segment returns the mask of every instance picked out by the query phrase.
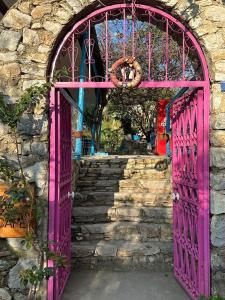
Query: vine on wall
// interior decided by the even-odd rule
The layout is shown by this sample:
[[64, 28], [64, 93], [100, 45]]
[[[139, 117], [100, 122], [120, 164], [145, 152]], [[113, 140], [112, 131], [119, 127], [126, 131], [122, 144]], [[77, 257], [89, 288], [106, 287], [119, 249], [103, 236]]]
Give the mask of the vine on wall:
[[[14, 139], [16, 147], [16, 154], [19, 171], [9, 163], [11, 162], [6, 159], [0, 159], [0, 176], [9, 186], [4, 195], [0, 197], [0, 205], [7, 205], [8, 209], [5, 210], [5, 216], [12, 224], [18, 216], [19, 211], [12, 204], [26, 202], [23, 206], [23, 214], [29, 216], [25, 218], [26, 226], [28, 229], [24, 243], [27, 249], [33, 249], [37, 254], [37, 263], [32, 265], [31, 267], [20, 272], [20, 279], [21, 283], [24, 287], [31, 286], [29, 293], [28, 299], [36, 299], [36, 295], [39, 287], [43, 280], [48, 280], [50, 277], [55, 275], [56, 268], [61, 267], [65, 267], [67, 263], [67, 259], [57, 250], [54, 241], [45, 241], [38, 239], [34, 224], [40, 224], [45, 215], [46, 199], [39, 197], [37, 201], [33, 190], [25, 174], [21, 160], [19, 149], [17, 125], [24, 113], [31, 113], [38, 102], [49, 93], [49, 90], [54, 83], [51, 82], [40, 85], [35, 85], [29, 88], [23, 93], [18, 102], [14, 104], [8, 104], [4, 102], [3, 95], [0, 93], [0, 119], [3, 124], [8, 126]], [[46, 262], [51, 259], [54, 263], [54, 267], [49, 267]], [[64, 71], [62, 71], [55, 74], [56, 78], [61, 75]], [[53, 252], [51, 249], [55, 249]]]

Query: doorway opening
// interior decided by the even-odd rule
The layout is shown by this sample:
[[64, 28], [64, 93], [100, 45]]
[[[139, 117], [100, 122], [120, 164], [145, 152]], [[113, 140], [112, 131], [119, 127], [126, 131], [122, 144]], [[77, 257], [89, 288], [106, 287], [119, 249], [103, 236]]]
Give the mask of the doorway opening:
[[[167, 262], [171, 264], [172, 255], [175, 276], [193, 300], [202, 295], [208, 296], [210, 292], [209, 275], [209, 223], [208, 166], [209, 88], [207, 67], [203, 53], [193, 35], [178, 21], [161, 10], [148, 6], [137, 4], [133, 0], [132, 4], [124, 4], [109, 6], [98, 10], [79, 21], [65, 37], [58, 49], [52, 67], [52, 71], [61, 70], [67, 66], [51, 93], [51, 105], [50, 184], [49, 239], [58, 241], [59, 250], [71, 260], [71, 213], [75, 222], [73, 230], [75, 246], [83, 241], [85, 247], [78, 248], [81, 260], [90, 267], [98, 263], [101, 253], [107, 253], [129, 267], [135, 265], [145, 267], [154, 258], [149, 258], [152, 253], [166, 261], [167, 251], [164, 256], [161, 248], [151, 244], [138, 247], [138, 241], [145, 237], [148, 242], [159, 242], [165, 227], [164, 234], [173, 238], [174, 245], [173, 250]], [[49, 299], [60, 299], [72, 267], [68, 267], [59, 269], [56, 277], [50, 280], [48, 293]], [[142, 202], [149, 203], [148, 194], [153, 192], [157, 196], [159, 189], [172, 195], [165, 210], [145, 208]], [[129, 83], [133, 83], [138, 72], [129, 62], [112, 71], [113, 63], [122, 57], [131, 58], [141, 65], [141, 81], [130, 88]], [[72, 184], [72, 148], [76, 166], [80, 163], [80, 170], [74, 202], [76, 207], [71, 212]], [[104, 244], [98, 242], [94, 250], [89, 248], [87, 241], [99, 235], [105, 239]], [[98, 201], [113, 201], [113, 205], [110, 209], [105, 205], [95, 209], [89, 204]], [[71, 118], [74, 113], [71, 107], [75, 107], [76, 115], [76, 126], [73, 133]], [[135, 262], [137, 255], [132, 256], [132, 264], [128, 253], [138, 253], [142, 253], [140, 261]], [[120, 241], [121, 235], [125, 238], [131, 237], [132, 243], [125, 243]], [[129, 207], [130, 203], [135, 199], [139, 198], [137, 207]], [[114, 193], [130, 192], [126, 199]], [[170, 171], [169, 159], [172, 153], [172, 176], [168, 175]], [[165, 233], [171, 223], [173, 223], [173, 233]], [[110, 245], [111, 233], [118, 246]], [[85, 257], [85, 249], [94, 254]], [[132, 226], [127, 227], [128, 221], [132, 221]], [[90, 156], [82, 161], [82, 155]], [[153, 197], [156, 202], [161, 198]], [[72, 147], [72, 135], [75, 142]], [[172, 186], [168, 177], [172, 178]], [[134, 234], [126, 233], [133, 230]], [[103, 199], [112, 194], [108, 199]], [[160, 180], [154, 180], [159, 176]]]

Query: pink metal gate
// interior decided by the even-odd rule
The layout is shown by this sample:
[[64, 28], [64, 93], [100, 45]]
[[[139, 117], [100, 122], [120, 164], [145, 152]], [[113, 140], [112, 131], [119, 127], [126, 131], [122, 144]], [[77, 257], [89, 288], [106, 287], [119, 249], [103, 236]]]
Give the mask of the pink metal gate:
[[173, 106], [172, 117], [173, 157], [172, 161], [173, 171], [173, 230], [174, 252], [174, 270], [175, 276], [193, 299], [199, 299], [199, 296], [209, 296], [210, 292], [209, 287], [210, 268], [209, 264], [210, 260], [209, 253], [209, 230], [208, 226], [209, 222], [208, 193], [208, 168], [207, 155], [208, 147], [205, 134], [207, 131], [208, 121], [204, 119], [204, 97], [202, 89], [198, 89], [176, 100]]
[[71, 124], [71, 105], [60, 92], [60, 90], [53, 88], [51, 94], [51, 121], [50, 160], [50, 188], [49, 211], [49, 240], [54, 242], [53, 248], [57, 253], [66, 257], [67, 259], [67, 263], [66, 267], [56, 268], [56, 275], [49, 280], [48, 291], [48, 300], [56, 300], [60, 299], [70, 273], [71, 247], [71, 204], [72, 161]]
[[[122, 57], [131, 56], [135, 57], [142, 67], [142, 81], [139, 87], [177, 87], [200, 86], [207, 78], [207, 67], [204, 56], [199, 45], [189, 30], [181, 23], [173, 17], [165, 12], [154, 7], [139, 4], [135, 4], [136, 0], [132, 0], [132, 4], [117, 4], [101, 8], [91, 13], [86, 17], [75, 24], [71, 30], [67, 33], [57, 49], [53, 60], [51, 74], [52, 76], [55, 70], [66, 69], [66, 74], [59, 79], [58, 86], [65, 88], [71, 86], [78, 88], [82, 87], [92, 88], [96, 87], [103, 88], [113, 88], [114, 86], [110, 78], [110, 69], [115, 61]], [[84, 40], [84, 45], [86, 56], [85, 62], [86, 66], [85, 70], [85, 74], [80, 75], [80, 47], [78, 42], [82, 37]], [[98, 72], [93, 72], [94, 65], [97, 66], [102, 65]], [[196, 80], [190, 80], [194, 76]]]
[[[209, 188], [208, 177], [209, 171], [208, 160], [209, 96], [209, 78], [206, 60], [199, 44], [191, 32], [179, 21], [164, 11], [154, 7], [138, 4], [134, 0], [128, 4], [124, 2], [109, 6], [102, 6], [74, 24], [63, 38], [55, 52], [49, 76], [53, 76], [55, 71], [65, 68], [66, 72], [55, 85], [52, 91], [51, 108], [50, 182], [49, 239], [57, 241], [64, 252], [70, 257], [70, 232], [69, 227], [71, 208], [67, 194], [71, 189], [71, 172], [69, 148], [65, 151], [60, 148], [71, 143], [71, 130], [69, 122], [70, 109], [58, 89], [63, 88], [69, 89], [86, 88], [116, 88], [110, 78], [110, 69], [115, 61], [120, 58], [129, 55], [134, 56], [141, 65], [143, 73], [142, 81], [138, 88], [178, 88], [182, 87], [197, 88], [198, 90], [177, 100], [174, 105], [173, 112], [173, 155], [173, 183], [174, 193], [177, 197], [174, 202], [174, 263], [176, 276], [194, 300], [200, 295], [209, 295], [210, 284], [209, 279], [210, 270], [209, 243]], [[49, 283], [48, 299], [59, 299], [69, 273], [69, 267], [65, 270], [59, 270], [55, 279], [51, 279]], [[85, 42], [85, 74], [80, 75], [81, 39]], [[62, 124], [68, 128], [63, 132]], [[67, 113], [67, 120], [63, 119]], [[142, 34], [137, 33], [141, 30]]]

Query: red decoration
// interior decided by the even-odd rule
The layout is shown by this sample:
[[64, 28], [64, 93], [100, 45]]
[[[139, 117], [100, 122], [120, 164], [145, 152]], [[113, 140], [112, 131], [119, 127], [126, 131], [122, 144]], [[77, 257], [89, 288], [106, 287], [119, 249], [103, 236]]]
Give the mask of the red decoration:
[[169, 100], [165, 99], [162, 99], [158, 101], [157, 108], [158, 115], [157, 118], [157, 129], [156, 144], [156, 148], [155, 150], [156, 154], [161, 155], [166, 155], [166, 144], [167, 140], [166, 131], [166, 105], [168, 104]]

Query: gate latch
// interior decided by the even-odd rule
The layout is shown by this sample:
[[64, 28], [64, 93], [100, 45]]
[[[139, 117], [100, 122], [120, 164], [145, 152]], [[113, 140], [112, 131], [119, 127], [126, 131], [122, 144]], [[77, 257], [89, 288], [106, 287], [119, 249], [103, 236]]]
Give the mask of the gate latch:
[[73, 192], [69, 193], [71, 192], [68, 192], [68, 198], [72, 197], [70, 198], [74, 199], [75, 195], [75, 193]]
[[173, 193], [172, 196], [173, 201], [177, 201], [175, 200], [179, 201], [180, 200], [180, 196], [179, 193], [175, 193], [177, 194]]

